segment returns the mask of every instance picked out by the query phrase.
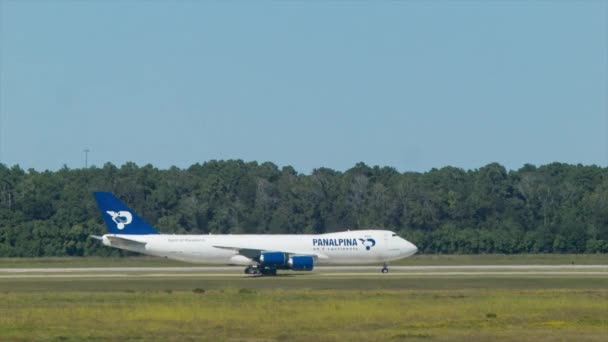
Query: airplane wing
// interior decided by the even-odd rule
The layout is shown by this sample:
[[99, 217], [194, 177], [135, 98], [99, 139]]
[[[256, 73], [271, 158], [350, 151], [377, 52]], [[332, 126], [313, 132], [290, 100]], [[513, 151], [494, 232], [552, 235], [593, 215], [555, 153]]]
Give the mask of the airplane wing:
[[324, 254], [316, 252], [312, 252], [309, 250], [305, 251], [289, 250], [277, 250], [273, 249], [271, 250], [264, 248], [256, 248], [250, 245], [244, 246], [235, 245], [229, 246], [221, 246], [215, 245], [212, 247], [231, 250], [237, 251], [241, 255], [245, 256], [249, 258], [255, 258], [260, 256], [262, 252], [272, 251], [277, 252], [281, 252], [286, 253], [292, 255], [307, 255], [312, 256], [316, 259], [328, 259], [328, 256]]

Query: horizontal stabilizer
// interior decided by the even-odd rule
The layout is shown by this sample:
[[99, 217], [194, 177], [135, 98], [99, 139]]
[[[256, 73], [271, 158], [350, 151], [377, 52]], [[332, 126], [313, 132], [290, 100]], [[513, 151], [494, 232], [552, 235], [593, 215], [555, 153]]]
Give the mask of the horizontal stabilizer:
[[110, 243], [111, 246], [114, 247], [131, 250], [141, 250], [145, 248], [146, 242], [142, 242], [124, 238], [115, 236], [108, 236], [110, 235], [106, 236], [106, 237]]

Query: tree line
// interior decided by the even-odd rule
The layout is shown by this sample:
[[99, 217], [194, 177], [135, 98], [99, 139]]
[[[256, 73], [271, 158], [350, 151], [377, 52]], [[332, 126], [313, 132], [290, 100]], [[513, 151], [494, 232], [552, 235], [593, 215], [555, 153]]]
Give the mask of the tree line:
[[190, 234], [267, 233], [323, 233], [351, 229], [386, 229], [394, 231], [416, 244], [423, 253], [608, 253], [608, 168], [554, 163], [538, 167], [528, 164], [517, 170], [509, 171], [499, 164], [493, 163], [474, 170], [446, 167], [425, 172], [400, 172], [390, 167], [369, 166], [359, 163], [344, 173], [323, 167], [301, 175], [289, 166], [280, 168], [272, 163], [244, 162], [240, 160], [212, 161], [185, 168], [158, 169], [151, 165], [139, 166], [131, 162], [118, 167], [110, 163], [100, 167], [39, 172], [0, 164], [0, 256], [58, 256], [119, 255], [120, 251], [104, 247], [88, 236], [104, 234], [105, 228], [92, 195], [92, 191], [111, 191], [163, 233]]

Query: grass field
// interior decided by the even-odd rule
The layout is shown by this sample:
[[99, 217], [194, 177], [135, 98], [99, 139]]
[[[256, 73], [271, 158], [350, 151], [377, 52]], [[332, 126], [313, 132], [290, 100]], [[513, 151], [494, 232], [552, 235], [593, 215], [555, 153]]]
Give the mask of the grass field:
[[604, 341], [608, 335], [608, 289], [584, 290], [340, 290], [227, 288], [217, 290], [121, 292], [57, 292], [7, 293], [0, 295], [0, 340], [84, 340], [257, 341], [444, 341], [450, 340], [483, 341]]
[[[600, 264], [608, 265], [608, 254], [517, 254], [513, 255], [499, 254], [482, 254], [480, 255], [417, 255], [391, 263], [393, 265], [514, 265], [518, 264], [527, 265], [533, 264], [542, 265], [572, 264], [577, 265]], [[189, 264], [156, 257], [142, 256], [114, 258], [91, 257], [67, 257], [61, 258], [57, 257], [37, 258], [0, 258], [0, 268], [47, 267], [110, 267], [114, 266], [127, 267], [186, 266], [193, 266]]]
[[[388, 275], [372, 272], [355, 275], [351, 273], [288, 273], [278, 277], [254, 278], [228, 271], [214, 275], [194, 274], [142, 277], [129, 277], [138, 274], [131, 271], [106, 278], [92, 273], [42, 275], [38, 278], [19, 277], [19, 273], [6, 273], [0, 277], [0, 341], [251, 341], [503, 341], [606, 341], [608, 336], [608, 275], [605, 271], [589, 274], [542, 275], [531, 272], [525, 274], [432, 276], [393, 272]], [[569, 264], [568, 258], [579, 264], [602, 264], [602, 256], [560, 256], [553, 261], [541, 256], [516, 256], [514, 262], [511, 256], [421, 256], [408, 265], [530, 264]], [[106, 260], [93, 258], [40, 260], [36, 259], [17, 260], [14, 267], [173, 266], [188, 265], [147, 257]]]
[[352, 277], [324, 278], [320, 276], [289, 276], [270, 278], [229, 277], [199, 278], [85, 278], [0, 279], [0, 341], [56, 341], [106, 340], [231, 341], [487, 341], [604, 341], [608, 335], [608, 277], [604, 274], [590, 277], [567, 276], [545, 277], [538, 276], [462, 277]]

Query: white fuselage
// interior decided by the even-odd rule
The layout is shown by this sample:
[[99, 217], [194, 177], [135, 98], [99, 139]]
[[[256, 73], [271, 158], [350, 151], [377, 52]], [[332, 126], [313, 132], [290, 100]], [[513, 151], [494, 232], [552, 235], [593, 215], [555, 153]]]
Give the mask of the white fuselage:
[[[169, 235], [165, 234], [137, 235], [108, 234], [103, 236], [102, 240], [105, 245], [151, 255], [188, 262], [212, 264], [256, 265], [257, 261], [247, 255], [247, 251], [263, 251], [267, 252], [278, 251], [288, 253], [292, 255], [313, 255], [318, 263], [345, 264], [370, 263], [382, 263], [411, 256], [417, 252], [416, 246], [404, 239], [389, 231], [377, 230], [360, 230], [311, 235]], [[122, 238], [141, 243], [128, 245], [114, 243], [110, 237]]]

